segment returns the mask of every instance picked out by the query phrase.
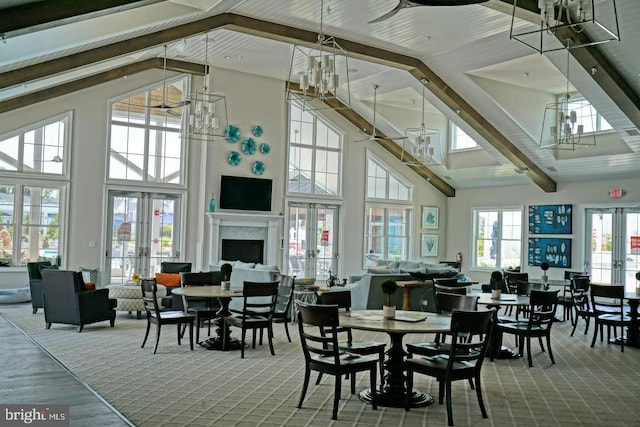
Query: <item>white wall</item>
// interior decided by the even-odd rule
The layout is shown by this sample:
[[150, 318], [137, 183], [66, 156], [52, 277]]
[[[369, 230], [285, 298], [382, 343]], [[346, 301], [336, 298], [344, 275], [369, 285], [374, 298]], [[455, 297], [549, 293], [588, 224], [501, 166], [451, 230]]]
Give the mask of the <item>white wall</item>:
[[[523, 252], [524, 262], [522, 266], [523, 271], [528, 272], [532, 278], [542, 276], [539, 267], [527, 266], [526, 253], [528, 237], [527, 209], [529, 205], [552, 204], [573, 204], [573, 233], [569, 236], [572, 240], [572, 269], [581, 270], [583, 263], [584, 231], [580, 228], [584, 221], [583, 212], [585, 206], [617, 206], [631, 204], [640, 205], [640, 188], [638, 180], [614, 180], [603, 182], [595, 181], [579, 183], [567, 183], [559, 185], [556, 193], [545, 193], [535, 185], [517, 186], [509, 186], [494, 188], [456, 189], [456, 197], [448, 199], [448, 220], [446, 229], [448, 258], [453, 258], [459, 250], [463, 253], [463, 272], [473, 279], [482, 282], [488, 282], [490, 272], [470, 269], [472, 258], [472, 210], [476, 208], [489, 207], [519, 207], [523, 209]], [[622, 199], [611, 199], [608, 192], [613, 188], [623, 188], [626, 194]], [[564, 270], [553, 268], [548, 271], [549, 279], [563, 279]]]

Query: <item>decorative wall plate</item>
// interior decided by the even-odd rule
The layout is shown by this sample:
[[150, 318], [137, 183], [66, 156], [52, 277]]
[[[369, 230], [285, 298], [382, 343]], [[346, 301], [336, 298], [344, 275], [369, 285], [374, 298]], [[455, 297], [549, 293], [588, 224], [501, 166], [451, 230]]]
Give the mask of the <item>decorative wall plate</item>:
[[264, 163], [260, 161], [256, 161], [253, 165], [252, 170], [255, 175], [262, 175], [264, 172], [265, 171], [265, 167]]
[[252, 132], [254, 136], [259, 137], [263, 134], [263, 130], [261, 126], [258, 125], [254, 127]]
[[236, 166], [240, 163], [241, 159], [241, 154], [235, 151], [231, 151], [229, 154], [229, 155], [227, 160], [230, 165]]
[[228, 142], [233, 143], [238, 142], [240, 138], [240, 130], [237, 126], [233, 125], [229, 125], [225, 130], [225, 138]]
[[247, 138], [242, 141], [242, 151], [244, 154], [251, 155], [256, 152], [257, 145], [255, 141], [251, 138]]
[[270, 146], [266, 143], [261, 143], [260, 148], [260, 152], [263, 154], [268, 154], [270, 151]]

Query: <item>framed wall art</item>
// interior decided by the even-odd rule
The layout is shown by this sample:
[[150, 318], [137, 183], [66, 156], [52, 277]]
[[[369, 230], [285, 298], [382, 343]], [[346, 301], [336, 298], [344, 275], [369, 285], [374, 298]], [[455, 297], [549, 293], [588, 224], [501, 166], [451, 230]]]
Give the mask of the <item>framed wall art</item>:
[[565, 238], [529, 238], [528, 243], [528, 265], [533, 266], [540, 266], [543, 262], [547, 262], [550, 267], [565, 268], [571, 268], [571, 239]]
[[528, 214], [529, 222], [529, 234], [572, 234], [572, 204], [561, 204], [559, 205], [530, 205]]
[[439, 225], [439, 208], [437, 207], [426, 206], [422, 206], [422, 229], [438, 229]]
[[426, 234], [421, 234], [421, 257], [438, 257], [438, 235]]

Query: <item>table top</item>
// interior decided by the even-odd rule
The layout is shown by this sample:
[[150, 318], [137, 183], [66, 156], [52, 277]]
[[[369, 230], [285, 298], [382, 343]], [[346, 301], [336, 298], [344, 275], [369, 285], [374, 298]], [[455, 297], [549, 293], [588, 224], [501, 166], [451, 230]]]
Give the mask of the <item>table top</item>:
[[179, 287], [172, 290], [172, 294], [181, 296], [211, 298], [224, 298], [243, 297], [243, 290], [240, 288], [227, 291], [222, 290], [221, 286], [192, 286], [190, 287]]
[[479, 296], [478, 304], [487, 305], [514, 306], [524, 306], [530, 304], [530, 300], [529, 296], [510, 294], [502, 294], [500, 299], [492, 299], [490, 293], [480, 293], [475, 292], [466, 294], [469, 296]]
[[[572, 282], [568, 281], [557, 279], [551, 279], [547, 281], [546, 285], [552, 286], [565, 287], [569, 287], [571, 283]], [[541, 279], [530, 279], [529, 282], [532, 283], [541, 284], [545, 284]]]
[[451, 315], [421, 312], [396, 310], [396, 317], [401, 317], [423, 319], [418, 321], [407, 321], [382, 318], [382, 310], [358, 310], [356, 311], [346, 312], [340, 313], [340, 326], [349, 328], [382, 332], [393, 333], [429, 333], [446, 332], [450, 331]]
[[[407, 281], [396, 281], [397, 287], [406, 288], [431, 286], [435, 283], [431, 280], [422, 281], [416, 280], [409, 280]], [[459, 281], [457, 286], [464, 286], [476, 284], [480, 283], [476, 281], [472, 281], [466, 280], [468, 281]]]

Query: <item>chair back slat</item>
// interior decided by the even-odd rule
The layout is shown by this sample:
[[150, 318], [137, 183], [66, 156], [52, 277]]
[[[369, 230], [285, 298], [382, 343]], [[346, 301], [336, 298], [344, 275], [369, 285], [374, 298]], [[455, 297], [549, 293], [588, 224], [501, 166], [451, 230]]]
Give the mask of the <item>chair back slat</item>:
[[494, 309], [484, 311], [452, 310], [451, 329], [452, 342], [450, 350], [447, 369], [451, 369], [454, 363], [463, 363], [467, 365], [472, 365], [479, 369], [485, 355], [489, 338], [493, 324], [493, 319]]
[[508, 290], [511, 293], [517, 293], [517, 282], [528, 282], [529, 278], [528, 273], [519, 272], [505, 271], [504, 274], [504, 280]]
[[180, 283], [181, 287], [190, 286], [207, 286], [220, 285], [223, 277], [222, 273], [218, 271], [209, 271], [205, 272], [180, 272]]
[[271, 317], [274, 311], [277, 298], [279, 281], [265, 282], [253, 282], [245, 281], [243, 284], [244, 303], [242, 311], [243, 317], [250, 316], [266, 316]]
[[516, 293], [519, 295], [529, 296], [532, 290], [544, 290], [544, 284], [540, 283], [535, 283], [523, 281], [517, 281], [516, 284]]
[[160, 317], [160, 313], [161, 311], [158, 303], [157, 292], [157, 284], [155, 278], [143, 278], [139, 281], [141, 286], [143, 303], [148, 316], [153, 314], [154, 315]]
[[278, 291], [276, 302], [275, 310], [280, 312], [284, 312], [289, 313], [291, 305], [294, 287], [294, 276], [284, 275], [276, 275], [275, 279], [279, 282]]
[[448, 313], [454, 310], [458, 310], [473, 311], [477, 310], [477, 304], [479, 297], [477, 296], [471, 296], [442, 292], [436, 292], [436, 306], [438, 313]]
[[624, 285], [605, 285], [591, 284], [591, 291], [590, 289], [592, 307], [596, 315], [607, 313], [612, 313], [614, 312], [620, 314], [623, 312]]
[[535, 326], [550, 328], [552, 323], [553, 323], [558, 302], [558, 296], [559, 290], [537, 290], [533, 289], [530, 294], [530, 313], [528, 321], [528, 330]]
[[338, 338], [339, 318], [338, 305], [330, 305], [308, 304], [299, 301], [298, 306], [298, 324], [303, 352], [307, 361], [311, 359], [312, 355], [316, 355], [324, 357], [333, 356], [333, 362], [338, 366], [340, 365]]

